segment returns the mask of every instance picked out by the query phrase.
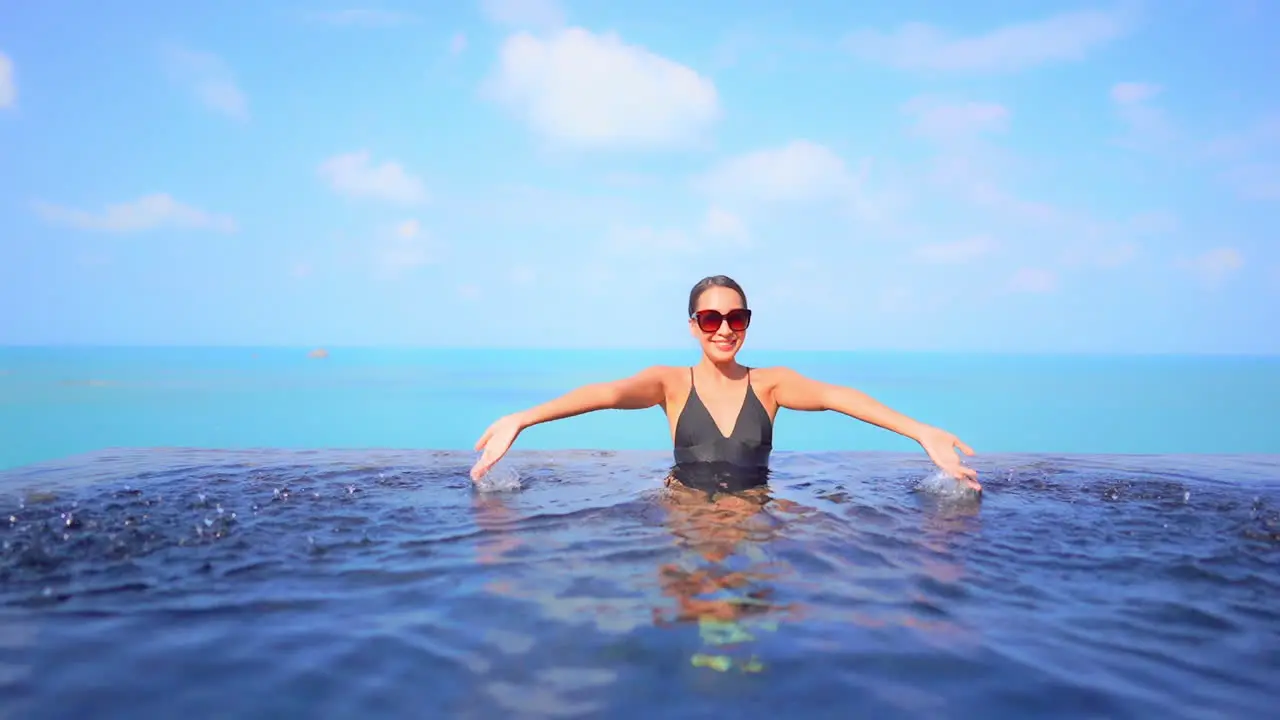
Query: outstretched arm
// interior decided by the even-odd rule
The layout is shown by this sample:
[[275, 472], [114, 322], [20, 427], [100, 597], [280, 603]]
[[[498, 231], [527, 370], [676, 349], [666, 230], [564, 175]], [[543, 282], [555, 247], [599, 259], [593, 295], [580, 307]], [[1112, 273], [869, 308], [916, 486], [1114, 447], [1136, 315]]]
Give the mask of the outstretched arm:
[[976, 479], [976, 472], [962, 465], [955, 453], [956, 448], [967, 455], [973, 455], [973, 450], [949, 432], [922, 423], [892, 409], [864, 393], [853, 388], [826, 383], [808, 378], [790, 369], [780, 368], [776, 370], [778, 381], [774, 390], [775, 400], [780, 407], [803, 411], [832, 410], [905, 436], [919, 443], [934, 462], [942, 469], [974, 489], [982, 489]]
[[505, 454], [521, 431], [534, 425], [605, 409], [644, 409], [660, 404], [665, 400], [664, 370], [660, 367], [650, 367], [630, 377], [610, 382], [589, 384], [575, 389], [561, 396], [534, 407], [505, 416], [487, 428], [475, 445], [475, 450], [483, 450], [482, 455], [470, 472], [473, 479], [477, 479], [490, 469]]

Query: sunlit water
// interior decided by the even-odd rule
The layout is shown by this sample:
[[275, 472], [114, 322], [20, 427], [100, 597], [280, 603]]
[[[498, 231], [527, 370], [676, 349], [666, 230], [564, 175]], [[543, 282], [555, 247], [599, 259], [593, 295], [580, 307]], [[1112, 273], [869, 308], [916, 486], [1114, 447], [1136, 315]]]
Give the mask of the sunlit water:
[[778, 452], [768, 493], [710, 497], [663, 484], [670, 453], [514, 453], [479, 490], [465, 477], [473, 453], [112, 450], [0, 472], [0, 718], [161, 718], [830, 717], [1048, 718], [1269, 717], [1280, 702], [1280, 459], [1275, 456], [984, 456], [975, 462], [987, 489], [980, 500], [932, 480], [920, 455]]

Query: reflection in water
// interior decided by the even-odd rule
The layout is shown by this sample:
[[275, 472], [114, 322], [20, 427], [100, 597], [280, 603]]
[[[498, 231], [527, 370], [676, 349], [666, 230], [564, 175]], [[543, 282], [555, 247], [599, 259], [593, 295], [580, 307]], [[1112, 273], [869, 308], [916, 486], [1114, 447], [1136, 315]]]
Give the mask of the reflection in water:
[[769, 559], [764, 549], [781, 527], [777, 517], [764, 511], [769, 504], [786, 511], [797, 506], [772, 496], [762, 473], [678, 466], [667, 476], [661, 502], [666, 512], [666, 524], [679, 546], [692, 552], [685, 562], [661, 564], [657, 574], [662, 593], [676, 601], [674, 609], [653, 608], [653, 620], [658, 626], [697, 622], [706, 651], [693, 654], [691, 664], [723, 671], [735, 668], [743, 672], [759, 672], [765, 667], [751, 646], [759, 630], [776, 631], [779, 619], [796, 617], [797, 606], [776, 601], [774, 583], [790, 569]]
[[713, 711], [745, 720], [779, 714], [830, 716], [833, 697], [847, 717], [1037, 717], [1155, 717], [1159, 715], [1265, 717], [1275, 708], [1277, 597], [1280, 593], [1280, 467], [1274, 458], [1213, 459], [1153, 458], [1012, 458], [988, 462], [982, 505], [913, 489], [924, 463], [899, 457], [839, 453], [777, 456], [767, 488], [663, 487], [666, 455], [550, 455], [516, 492], [479, 493], [466, 474], [472, 454], [410, 452], [123, 450], [0, 474], [0, 716], [169, 718], [208, 714], [211, 697], [225, 716], [435, 716], [454, 718], [647, 716], [700, 717]]

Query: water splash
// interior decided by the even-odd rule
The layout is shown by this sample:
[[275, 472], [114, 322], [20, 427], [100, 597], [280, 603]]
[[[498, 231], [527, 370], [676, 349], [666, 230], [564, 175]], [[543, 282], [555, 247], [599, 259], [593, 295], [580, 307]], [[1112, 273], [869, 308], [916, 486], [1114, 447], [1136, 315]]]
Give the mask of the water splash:
[[477, 491], [482, 492], [511, 492], [520, 490], [522, 486], [520, 474], [513, 468], [505, 465], [501, 459], [491, 467], [474, 484]]
[[917, 483], [915, 490], [943, 500], [954, 501], [978, 501], [981, 496], [980, 491], [971, 488], [939, 469]]

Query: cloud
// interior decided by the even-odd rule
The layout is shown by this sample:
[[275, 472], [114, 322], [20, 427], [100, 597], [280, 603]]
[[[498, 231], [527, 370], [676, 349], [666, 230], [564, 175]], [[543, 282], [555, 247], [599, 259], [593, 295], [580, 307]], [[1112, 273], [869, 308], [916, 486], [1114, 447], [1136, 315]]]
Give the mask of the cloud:
[[1014, 293], [1037, 294], [1046, 294], [1058, 289], [1058, 277], [1054, 272], [1040, 268], [1024, 267], [1016, 271], [1011, 278], [1008, 285], [1009, 290]]
[[1157, 84], [1137, 82], [1121, 82], [1111, 86], [1110, 96], [1119, 116], [1127, 127], [1128, 135], [1119, 142], [1123, 146], [1141, 149], [1166, 144], [1174, 138], [1172, 128], [1163, 110], [1153, 104], [1153, 100], [1163, 92], [1163, 88]]
[[1210, 142], [1207, 148], [1209, 157], [1215, 159], [1228, 160], [1251, 156], [1257, 153], [1280, 144], [1280, 112], [1262, 118], [1245, 130], [1231, 135], [1220, 137]]
[[422, 181], [409, 173], [397, 162], [388, 160], [378, 165], [373, 164], [369, 152], [363, 150], [354, 152], [336, 155], [324, 161], [318, 168], [319, 175], [336, 192], [347, 197], [373, 199], [395, 204], [412, 205], [423, 203], [427, 198], [427, 191]]
[[451, 38], [449, 46], [449, 51], [451, 55], [455, 56], [459, 55], [466, 50], [468, 43], [467, 36], [461, 32], [457, 33]]
[[855, 31], [846, 38], [846, 47], [859, 58], [904, 70], [921, 71], [982, 72], [1011, 72], [1049, 63], [1079, 61], [1091, 50], [1121, 36], [1126, 30], [1125, 20], [1120, 14], [1102, 11], [1083, 11], [1056, 15], [1045, 19], [1008, 25], [981, 35], [955, 37], [936, 27], [921, 23], [908, 23], [890, 33], [866, 29]]
[[1208, 160], [1219, 164], [1219, 178], [1242, 199], [1256, 201], [1280, 201], [1280, 162], [1275, 151], [1280, 147], [1280, 113], [1273, 113], [1262, 118], [1243, 131], [1218, 138], [1208, 143], [1205, 154]]
[[1249, 200], [1272, 201], [1280, 200], [1280, 164], [1259, 162], [1238, 164], [1226, 172], [1224, 177], [1242, 198]]
[[163, 61], [167, 72], [172, 80], [185, 86], [208, 108], [236, 120], [246, 120], [249, 114], [247, 98], [238, 86], [229, 66], [217, 55], [192, 50], [173, 45], [162, 47]]
[[418, 219], [408, 219], [397, 224], [380, 242], [375, 253], [376, 266], [383, 277], [398, 277], [408, 272], [441, 261], [441, 247], [430, 234], [423, 230]]
[[1104, 248], [1097, 253], [1094, 258], [1095, 263], [1100, 267], [1108, 269], [1115, 269], [1129, 264], [1137, 258], [1139, 251], [1137, 244], [1132, 242], [1122, 242], [1115, 245]]
[[917, 97], [907, 102], [903, 107], [904, 112], [915, 117], [914, 131], [924, 137], [942, 141], [959, 139], [987, 133], [1005, 131], [1009, 125], [1010, 111], [1001, 104], [975, 101], [951, 103], [928, 97]]
[[583, 148], [682, 146], [693, 142], [720, 117], [718, 93], [712, 81], [685, 66], [637, 46], [624, 43], [615, 33], [597, 35], [583, 29], [571, 27], [544, 40], [524, 32], [511, 36], [503, 43], [497, 68], [485, 84], [484, 92], [517, 113], [542, 135], [561, 145]]
[[848, 198], [858, 190], [859, 178], [852, 174], [841, 157], [825, 146], [806, 140], [795, 140], [785, 145], [746, 153], [723, 161], [697, 180], [696, 185], [706, 193], [724, 203], [751, 205], [757, 203], [799, 203]]
[[674, 255], [694, 256], [726, 248], [743, 247], [749, 243], [749, 234], [745, 223], [737, 216], [719, 207], [711, 206], [696, 227], [687, 228], [643, 225], [612, 224], [606, 233], [603, 246], [604, 254], [593, 259], [600, 264], [618, 264], [633, 272], [637, 263], [655, 263], [665, 268], [670, 267], [666, 259]]
[[0, 51], [0, 109], [12, 107], [17, 103], [17, 89], [14, 66], [12, 60]]
[[741, 218], [717, 206], [712, 206], [708, 210], [702, 225], [702, 233], [708, 237], [744, 244], [749, 240], [749, 233], [746, 225]]
[[1121, 82], [1113, 85], [1110, 91], [1110, 95], [1113, 101], [1122, 106], [1140, 104], [1158, 95], [1162, 90], [1161, 86], [1149, 83], [1131, 82]]
[[968, 262], [989, 254], [995, 249], [996, 245], [990, 238], [983, 236], [977, 236], [951, 242], [928, 244], [916, 248], [913, 253], [914, 258], [923, 262], [935, 264], [959, 264]]
[[605, 246], [610, 252], [622, 255], [636, 255], [647, 256], [657, 254], [689, 253], [697, 249], [695, 242], [686, 231], [672, 228], [655, 228], [651, 226], [639, 226], [613, 225], [606, 233]]
[[177, 201], [165, 193], [146, 195], [134, 201], [108, 205], [100, 214], [41, 202], [34, 203], [35, 212], [49, 223], [84, 230], [117, 233], [132, 233], [163, 229], [216, 231], [229, 233], [237, 231], [237, 224], [233, 219], [224, 215], [213, 214]]
[[1244, 259], [1239, 250], [1229, 247], [1219, 247], [1207, 251], [1200, 255], [1179, 260], [1177, 264], [1185, 270], [1191, 273], [1208, 286], [1217, 286], [1243, 267]]
[[416, 17], [408, 13], [366, 8], [351, 8], [342, 10], [318, 13], [313, 16], [317, 21], [336, 26], [363, 27], [389, 27], [407, 24], [415, 21]]
[[543, 30], [559, 28], [565, 24], [565, 12], [557, 0], [481, 0], [480, 4], [483, 14], [492, 22], [498, 25], [516, 28]]

